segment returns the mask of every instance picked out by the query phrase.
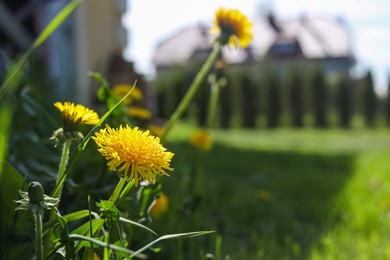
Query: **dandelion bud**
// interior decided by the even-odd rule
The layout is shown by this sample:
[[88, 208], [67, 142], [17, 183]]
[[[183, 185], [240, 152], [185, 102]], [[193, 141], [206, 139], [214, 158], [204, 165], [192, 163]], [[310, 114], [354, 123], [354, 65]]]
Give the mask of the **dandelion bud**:
[[31, 204], [39, 204], [39, 202], [43, 201], [44, 197], [44, 190], [42, 186], [39, 182], [30, 182], [28, 186], [28, 196]]

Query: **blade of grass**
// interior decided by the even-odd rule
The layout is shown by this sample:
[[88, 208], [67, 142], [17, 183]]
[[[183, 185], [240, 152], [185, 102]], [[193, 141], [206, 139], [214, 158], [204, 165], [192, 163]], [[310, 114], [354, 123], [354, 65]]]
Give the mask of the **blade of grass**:
[[121, 217], [120, 216], [119, 221], [126, 223], [131, 224], [144, 229], [152, 233], [157, 236], [159, 235], [151, 229], [137, 222]]
[[131, 253], [130, 257], [134, 257], [147, 249], [153, 245], [163, 240], [178, 238], [180, 238], [193, 237], [207, 234], [215, 232], [216, 231], [197, 231], [199, 232], [194, 232], [184, 233], [165, 235], [160, 237], [148, 244], [143, 247], [132, 254]]
[[215, 259], [221, 259], [222, 242], [222, 236], [218, 234], [217, 234], [215, 242]]
[[[92, 225], [91, 203], [91, 199], [89, 194], [88, 196], [88, 208], [90, 228], [90, 237], [93, 237], [93, 232], [92, 234], [93, 230]], [[94, 254], [93, 250], [94, 250], [93, 246], [93, 242], [91, 240], [90, 251], [89, 249], [90, 256], [89, 254], [90, 259], [93, 259], [93, 252]]]
[[[75, 240], [82, 240], [86, 241], [91, 242], [102, 247], [107, 248], [125, 253], [130, 255], [135, 253], [133, 251], [123, 247], [117, 246], [113, 244], [108, 243], [92, 238], [76, 234], [71, 234], [69, 237]], [[147, 259], [147, 257], [146, 255], [138, 254], [138, 256], [137, 257], [141, 259]]]

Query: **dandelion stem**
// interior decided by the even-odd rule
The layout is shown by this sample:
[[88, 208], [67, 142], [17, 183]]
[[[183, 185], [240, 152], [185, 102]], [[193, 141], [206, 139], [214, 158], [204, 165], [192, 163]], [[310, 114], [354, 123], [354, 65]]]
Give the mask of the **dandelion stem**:
[[[69, 157], [69, 153], [72, 140], [71, 138], [67, 138], [64, 142], [63, 147], [60, 164], [59, 166], [58, 175], [57, 173], [56, 187], [59, 186], [58, 188], [55, 188], [55, 192], [52, 195], [53, 198], [58, 198], [61, 196], [63, 185], [65, 181], [66, 176], [65, 175], [66, 167]], [[45, 237], [45, 243], [46, 251], [47, 251], [49, 244], [50, 246], [50, 241], [51, 237], [53, 234], [53, 230], [49, 228], [48, 232]], [[49, 221], [50, 221], [54, 220], [55, 216], [56, 213], [54, 209], [51, 209], [49, 215]]]
[[127, 183], [127, 184], [122, 190], [118, 198], [118, 204], [119, 204], [122, 198], [127, 195], [128, 192], [130, 191], [134, 184], [134, 180], [132, 180]]
[[170, 131], [175, 124], [181, 117], [186, 110], [197, 91], [208, 74], [208, 73], [216, 61], [220, 54], [221, 48], [221, 44], [216, 44], [214, 48], [198, 73], [178, 106], [168, 121], [166, 125], [161, 139], [164, 139]]
[[69, 153], [72, 140], [71, 138], [67, 138], [64, 143], [63, 146], [63, 147], [59, 169], [57, 178], [56, 185], [60, 185], [60, 187], [58, 190], [58, 194], [54, 194], [53, 198], [54, 197], [57, 198], [61, 196], [62, 190], [63, 185], [65, 176], [64, 175], [66, 168], [67, 163], [69, 158]]
[[42, 260], [43, 258], [43, 253], [42, 234], [42, 209], [38, 208], [36, 211], [35, 215], [36, 233], [36, 248], [37, 254], [36, 259], [38, 260]]
[[211, 90], [209, 102], [208, 107], [207, 122], [207, 126], [208, 128], [212, 127], [213, 121], [214, 120], [216, 115], [218, 102], [220, 86], [217, 80], [211, 84]]
[[120, 195], [123, 188], [126, 182], [126, 178], [124, 178], [122, 177], [118, 183], [109, 200], [114, 203], [118, 200], [119, 196]]

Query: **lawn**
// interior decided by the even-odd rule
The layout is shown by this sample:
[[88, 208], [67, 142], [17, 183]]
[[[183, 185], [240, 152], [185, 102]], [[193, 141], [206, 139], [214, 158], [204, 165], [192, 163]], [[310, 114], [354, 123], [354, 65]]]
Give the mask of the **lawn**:
[[175, 169], [170, 178], [163, 178], [163, 189], [170, 199], [170, 210], [168, 214], [152, 223], [155, 230], [162, 234], [166, 233], [202, 230], [215, 230], [216, 234], [189, 239], [170, 241], [161, 245], [161, 250], [156, 259], [205, 259], [206, 253], [214, 254], [216, 259], [278, 259], [390, 259], [390, 160], [390, 131], [385, 129], [367, 130], [318, 130], [310, 129], [296, 130], [290, 129], [270, 130], [213, 130], [214, 146], [212, 152], [200, 153], [188, 144], [187, 140], [194, 128], [190, 125], [182, 125], [177, 127], [168, 140], [167, 147], [176, 154], [172, 163]]

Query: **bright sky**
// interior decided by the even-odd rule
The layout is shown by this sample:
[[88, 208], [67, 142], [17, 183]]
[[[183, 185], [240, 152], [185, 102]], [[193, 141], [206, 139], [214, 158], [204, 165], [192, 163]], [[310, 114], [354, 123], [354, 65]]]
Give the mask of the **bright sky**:
[[154, 68], [151, 62], [154, 50], [158, 43], [188, 25], [201, 22], [211, 24], [215, 10], [221, 6], [229, 8], [237, 8], [252, 19], [259, 15], [260, 6], [271, 6], [278, 18], [296, 17], [303, 13], [310, 14], [328, 14], [343, 17], [350, 26], [354, 46], [354, 50], [358, 64], [358, 71], [372, 70], [378, 93], [385, 93], [390, 75], [390, 0], [293, 0], [199, 0], [195, 1], [175, 0], [158, 1], [154, 0], [127, 0], [129, 8], [123, 19], [125, 27], [129, 29], [129, 45], [125, 52], [125, 57], [134, 62], [137, 71], [148, 76], [153, 76]]

